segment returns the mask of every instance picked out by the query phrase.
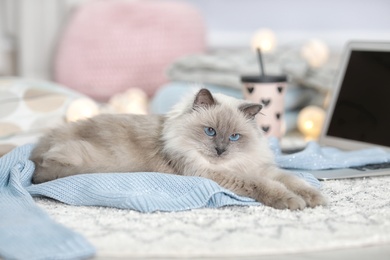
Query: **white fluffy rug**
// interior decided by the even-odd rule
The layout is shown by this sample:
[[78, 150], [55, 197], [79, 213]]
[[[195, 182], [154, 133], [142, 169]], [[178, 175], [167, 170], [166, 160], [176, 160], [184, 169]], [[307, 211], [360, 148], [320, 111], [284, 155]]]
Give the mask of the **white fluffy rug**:
[[147, 214], [121, 209], [97, 207], [81, 207], [66, 205], [49, 199], [35, 198], [36, 202], [57, 221], [85, 236], [97, 249], [97, 257], [102, 258], [110, 258], [119, 257], [125, 259], [132, 257], [150, 258], [155, 257], [163, 258], [180, 257], [225, 257], [266, 255], [305, 252], [386, 244], [390, 244], [390, 176], [361, 179], [324, 181], [322, 190], [329, 200], [329, 206], [299, 211], [277, 210], [265, 206], [239, 207], [229, 207], [218, 209], [201, 209], [182, 212], [162, 212]]

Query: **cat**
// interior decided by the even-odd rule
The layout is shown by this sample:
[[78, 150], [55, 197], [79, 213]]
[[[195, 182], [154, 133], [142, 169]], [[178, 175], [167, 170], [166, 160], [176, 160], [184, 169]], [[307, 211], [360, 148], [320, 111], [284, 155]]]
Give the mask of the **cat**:
[[326, 204], [326, 200], [319, 191], [300, 179], [278, 168], [275, 164], [272, 152], [255, 119], [263, 107], [259, 104], [251, 103], [220, 94], [212, 94], [208, 89], [201, 89], [194, 95], [177, 104], [172, 110], [165, 115], [102, 114], [89, 119], [73, 122], [52, 130], [38, 142], [31, 154], [30, 158], [36, 165], [32, 181], [36, 184], [76, 174], [101, 172], [159, 172], [208, 178], [239, 195], [250, 197], [266, 205], [279, 209], [289, 209], [294, 210]]

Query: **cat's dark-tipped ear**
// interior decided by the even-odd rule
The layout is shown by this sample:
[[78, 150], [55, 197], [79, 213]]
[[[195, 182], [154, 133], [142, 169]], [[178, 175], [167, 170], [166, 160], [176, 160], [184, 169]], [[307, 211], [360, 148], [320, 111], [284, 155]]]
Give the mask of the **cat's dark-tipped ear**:
[[207, 107], [211, 106], [215, 104], [215, 101], [212, 95], [208, 89], [201, 89], [197, 94], [194, 101], [193, 106], [193, 108], [200, 107]]
[[251, 119], [255, 118], [255, 116], [259, 113], [262, 108], [262, 105], [253, 103], [249, 104], [244, 104], [239, 107], [239, 108], [245, 115], [247, 117]]

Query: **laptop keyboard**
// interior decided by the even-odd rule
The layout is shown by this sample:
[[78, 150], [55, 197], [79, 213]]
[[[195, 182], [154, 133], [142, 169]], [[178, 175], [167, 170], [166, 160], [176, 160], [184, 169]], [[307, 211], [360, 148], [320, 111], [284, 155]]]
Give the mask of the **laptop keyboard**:
[[363, 166], [349, 167], [349, 168], [358, 170], [363, 171], [371, 170], [384, 169], [390, 168], [390, 162], [384, 162], [386, 163], [373, 164], [361, 165]]

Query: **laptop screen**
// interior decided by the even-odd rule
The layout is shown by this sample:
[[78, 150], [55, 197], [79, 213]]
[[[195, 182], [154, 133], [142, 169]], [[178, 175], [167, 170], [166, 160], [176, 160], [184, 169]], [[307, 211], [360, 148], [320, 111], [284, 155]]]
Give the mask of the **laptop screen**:
[[335, 107], [327, 129], [326, 135], [346, 139], [390, 147], [390, 52], [380, 51], [366, 51], [352, 50], [350, 55], [349, 62], [346, 68], [344, 77], [342, 81]]

